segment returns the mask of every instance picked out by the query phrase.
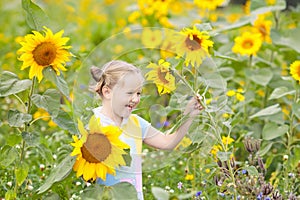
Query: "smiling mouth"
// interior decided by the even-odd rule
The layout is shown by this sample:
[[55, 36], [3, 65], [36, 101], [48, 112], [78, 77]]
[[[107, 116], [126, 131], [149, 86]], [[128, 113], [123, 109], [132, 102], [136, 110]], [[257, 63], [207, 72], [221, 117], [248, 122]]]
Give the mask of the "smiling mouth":
[[134, 107], [134, 105], [126, 105], [126, 107], [128, 107], [131, 111]]

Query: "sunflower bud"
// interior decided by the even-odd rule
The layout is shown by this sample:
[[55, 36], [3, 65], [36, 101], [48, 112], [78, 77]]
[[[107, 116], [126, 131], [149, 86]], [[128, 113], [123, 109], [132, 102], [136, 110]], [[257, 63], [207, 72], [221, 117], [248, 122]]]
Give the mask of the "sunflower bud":
[[274, 200], [283, 200], [282, 196], [277, 189], [273, 194], [272, 197]]
[[260, 148], [261, 141], [260, 139], [256, 139], [247, 137], [248, 138], [245, 138], [243, 142], [246, 149], [249, 153], [256, 153]]
[[269, 182], [268, 184], [264, 184], [262, 187], [262, 193], [263, 195], [267, 195], [271, 193], [273, 191], [273, 187]]
[[258, 158], [258, 164], [262, 171], [266, 170], [265, 169], [265, 167], [263, 161], [259, 156]]

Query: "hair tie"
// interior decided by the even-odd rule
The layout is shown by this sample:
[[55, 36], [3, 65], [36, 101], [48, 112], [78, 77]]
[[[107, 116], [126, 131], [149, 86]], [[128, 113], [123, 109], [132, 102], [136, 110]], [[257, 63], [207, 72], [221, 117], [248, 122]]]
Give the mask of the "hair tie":
[[104, 73], [104, 71], [99, 68], [95, 66], [93, 66], [90, 68], [90, 72], [93, 78], [96, 82], [100, 82], [99, 81], [103, 75]]

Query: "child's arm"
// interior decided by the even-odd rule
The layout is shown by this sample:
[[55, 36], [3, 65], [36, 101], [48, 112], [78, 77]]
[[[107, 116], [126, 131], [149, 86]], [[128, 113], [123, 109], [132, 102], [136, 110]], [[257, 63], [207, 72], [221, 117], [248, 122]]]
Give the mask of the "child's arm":
[[155, 148], [169, 150], [175, 148], [177, 145], [187, 133], [191, 124], [192, 124], [193, 119], [198, 115], [203, 108], [200, 103], [198, 99], [197, 98], [199, 97], [193, 97], [188, 103], [183, 114], [188, 116], [188, 118], [174, 133], [170, 134], [165, 134], [161, 132], [155, 128], [151, 126], [148, 130], [147, 138], [144, 139], [144, 142], [150, 146], [154, 147]]

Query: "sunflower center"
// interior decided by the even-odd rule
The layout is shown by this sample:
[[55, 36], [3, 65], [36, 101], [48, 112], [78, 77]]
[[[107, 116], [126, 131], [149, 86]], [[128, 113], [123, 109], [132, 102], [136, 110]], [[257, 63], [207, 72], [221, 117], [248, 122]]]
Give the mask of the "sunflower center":
[[253, 41], [251, 40], [245, 40], [242, 45], [244, 47], [242, 48], [248, 49], [253, 47]]
[[111, 151], [111, 144], [108, 138], [104, 135], [95, 133], [96, 134], [91, 134], [87, 137], [87, 141], [85, 142], [81, 148], [82, 156], [85, 160], [91, 163], [99, 163], [103, 161], [110, 155]]
[[51, 64], [53, 64], [52, 63], [56, 57], [56, 49], [55, 45], [49, 42], [44, 42], [40, 44], [33, 50], [33, 57], [37, 64], [41, 65], [42, 66], [47, 66]]
[[190, 37], [188, 37], [186, 38], [185, 43], [188, 49], [190, 49], [192, 51], [197, 50], [201, 48], [201, 39], [198, 38], [197, 35], [192, 35], [193, 39], [191, 41]]
[[167, 72], [163, 72], [159, 69], [158, 68], [157, 73], [158, 77], [160, 81], [164, 84], [168, 84], [169, 82], [170, 81], [166, 80], [166, 77], [165, 79]]

